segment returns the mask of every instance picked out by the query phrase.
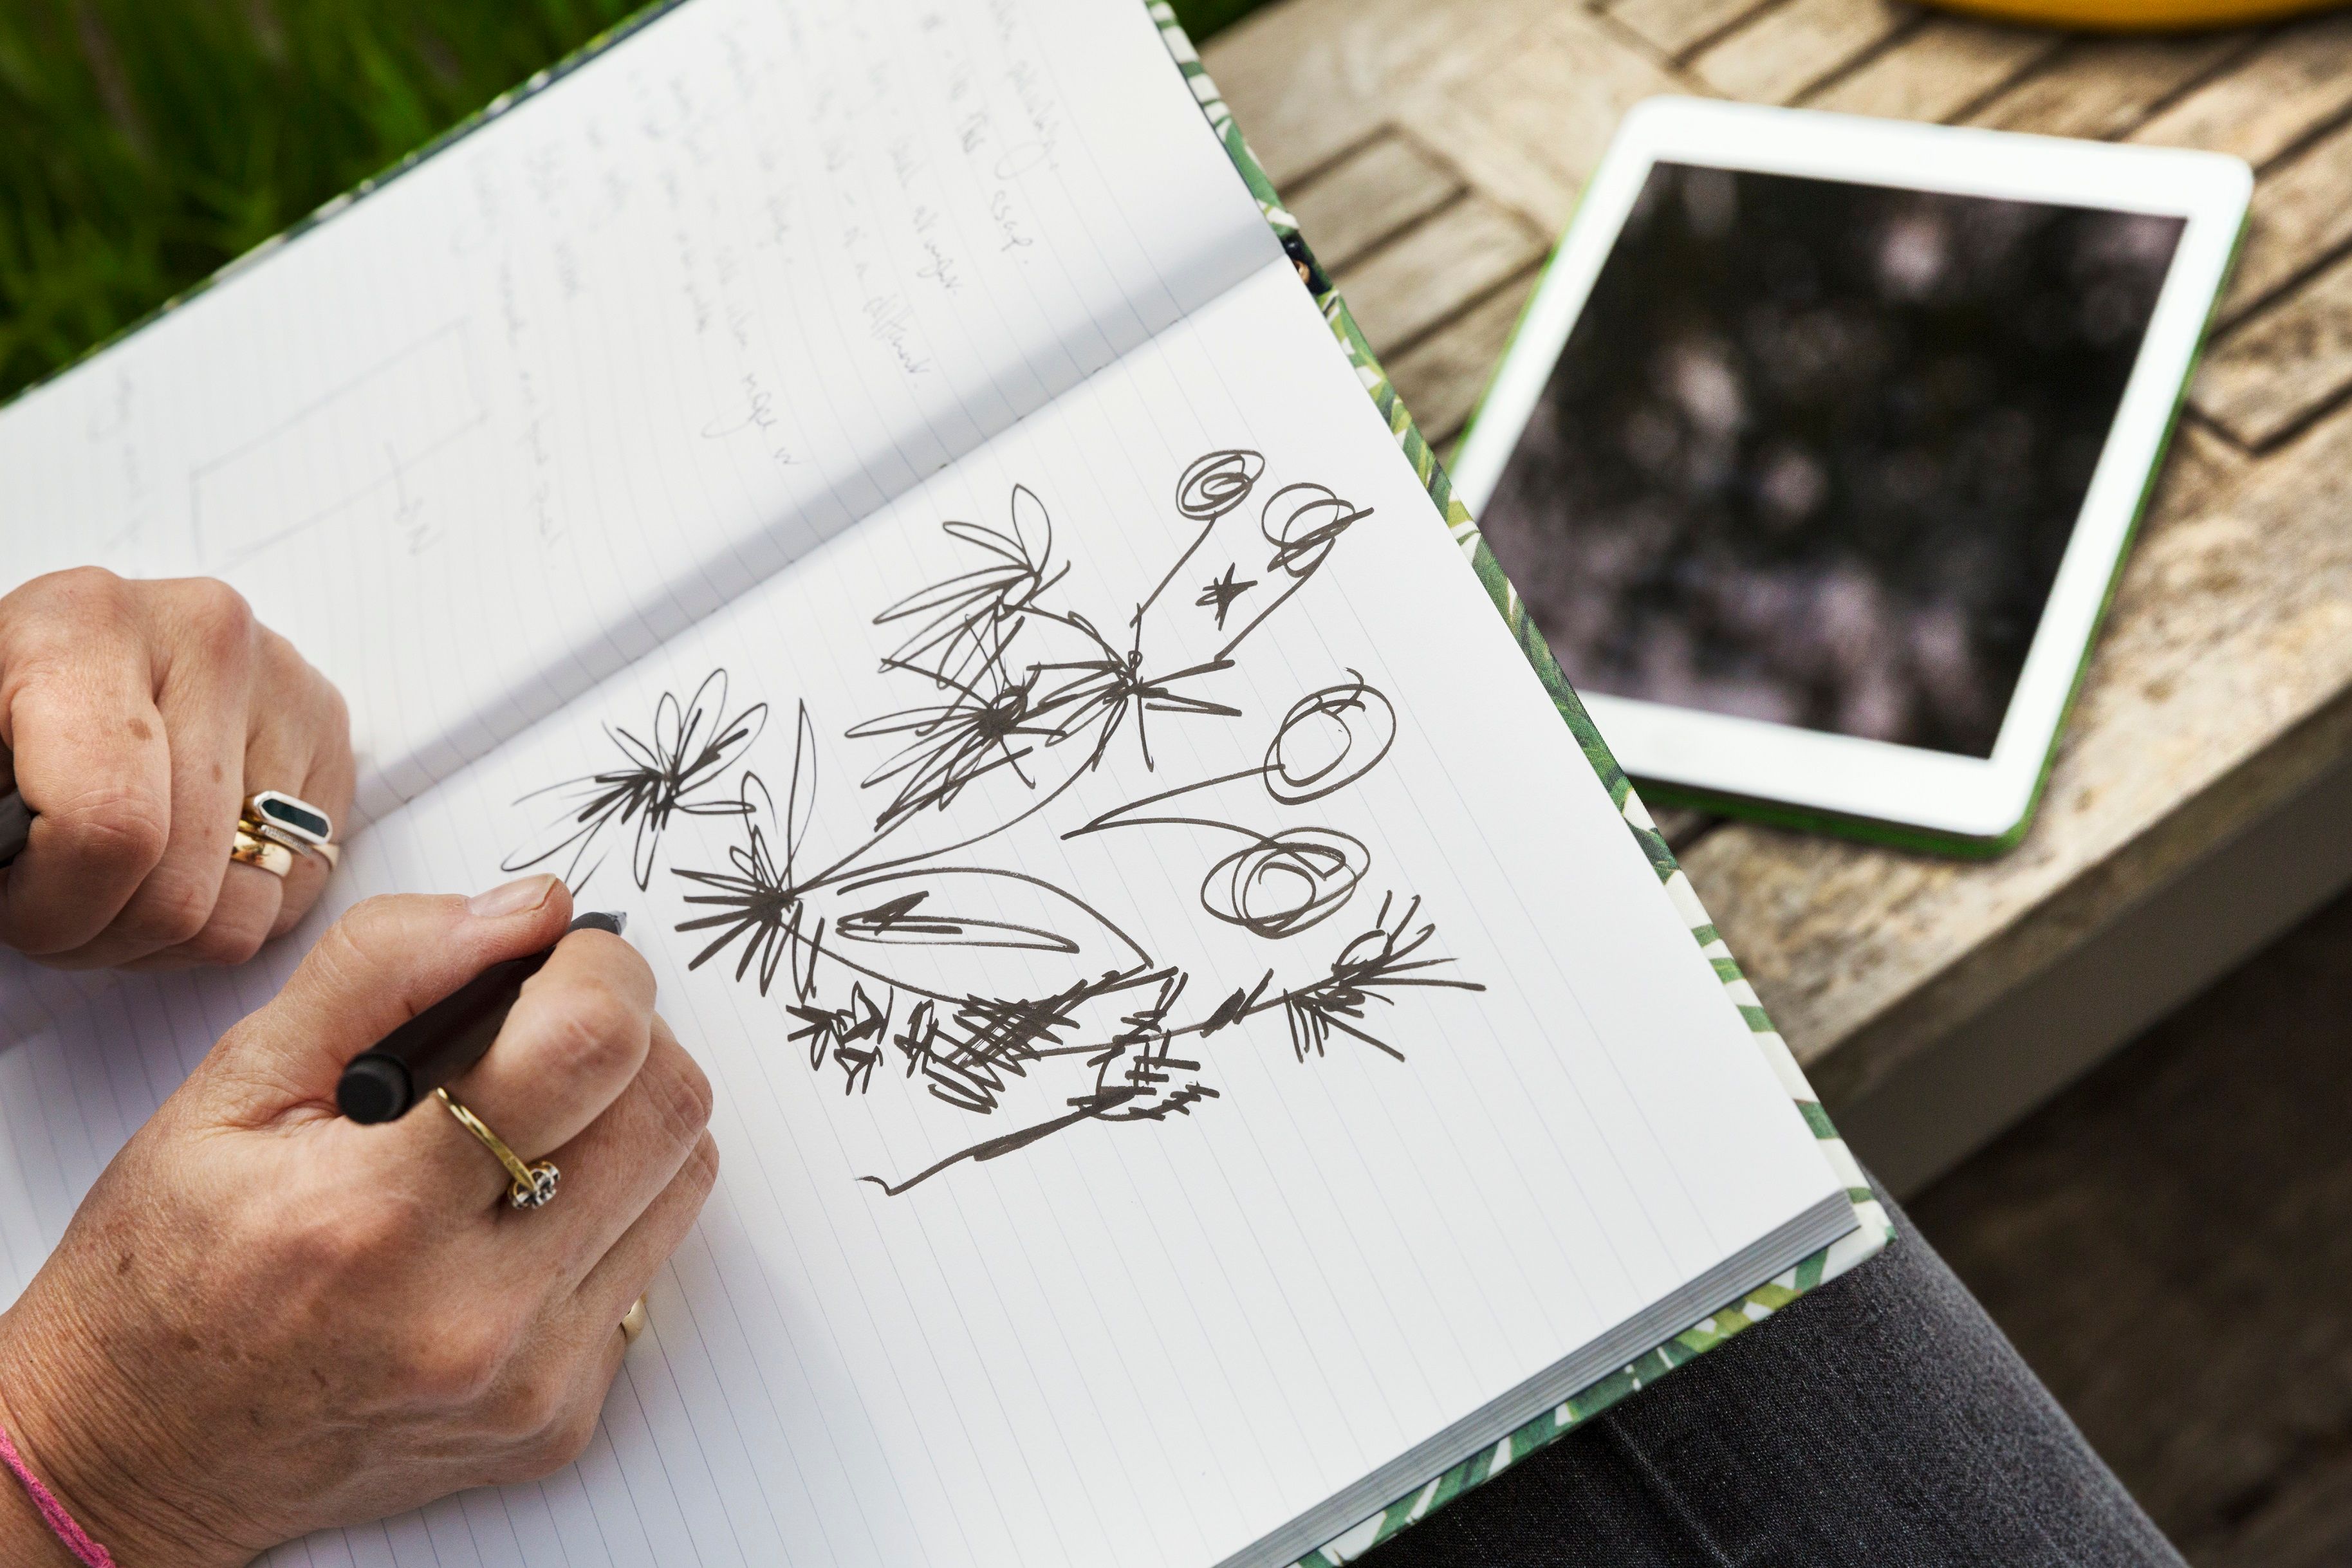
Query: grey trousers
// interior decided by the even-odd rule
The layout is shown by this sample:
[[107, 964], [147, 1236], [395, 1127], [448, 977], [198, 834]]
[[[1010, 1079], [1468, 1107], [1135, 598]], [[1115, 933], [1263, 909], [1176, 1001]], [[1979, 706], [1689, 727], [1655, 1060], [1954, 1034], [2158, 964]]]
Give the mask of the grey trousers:
[[1885, 1252], [1504, 1472], [1360, 1560], [1362, 1568], [1722, 1565], [1726, 1568], [1906, 1568], [1930, 1564], [2182, 1568], [2180, 1560], [1947, 1266], [1890, 1202], [1900, 1234]]

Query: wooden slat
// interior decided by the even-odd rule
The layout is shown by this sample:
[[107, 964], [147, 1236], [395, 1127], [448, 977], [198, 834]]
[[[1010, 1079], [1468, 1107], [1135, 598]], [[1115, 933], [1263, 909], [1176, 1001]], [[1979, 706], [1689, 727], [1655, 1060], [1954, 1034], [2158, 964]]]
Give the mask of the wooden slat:
[[1773, 103], [1790, 102], [1886, 40], [1920, 15], [1916, 8], [1895, 0], [1789, 0], [1789, 4], [1769, 10], [1706, 48], [1692, 63], [1693, 73], [1710, 89], [1734, 98]]
[[1984, 865], [1929, 860], [1734, 823], [1694, 845], [1685, 865], [1774, 1016], [1833, 1104], [2040, 970], [2190, 858], [2266, 810], [2340, 753], [2346, 736], [2305, 723], [2352, 710], [2352, 533], [2340, 520], [2352, 507], [2352, 419], [2337, 414], [2275, 457], [2251, 465], [2192, 427], [2183, 431], [2154, 517], [2127, 565], [2107, 632], [2096, 652], [2034, 831], [2017, 852]]
[[2352, 15], [2338, 15], [2284, 28], [2242, 61], [2188, 94], [2142, 126], [2130, 139], [2146, 143], [2204, 148], [2233, 153], [2260, 167], [2311, 131], [2352, 108]]
[[1678, 56], [1776, 0], [1617, 0], [1605, 7], [1608, 16], [1668, 56]]
[[1317, 256], [1328, 268], [1345, 266], [1377, 243], [1395, 234], [1462, 194], [1465, 188], [1457, 174], [1403, 136], [1387, 135], [1376, 138], [1296, 189], [1284, 191], [1285, 203]]
[[2164, 101], [2250, 46], [2245, 35], [2227, 32], [2176, 37], [2085, 39], [2067, 45], [2052, 62], [1988, 103], [1970, 121], [1989, 128], [2101, 140], [2123, 135], [2146, 121]]
[[1382, 363], [1427, 439], [1441, 449], [1459, 435], [1493, 373], [1538, 273], [1531, 270], [1406, 352]]
[[2224, 318], [2233, 317], [2352, 240], [2352, 124], [2333, 131], [2267, 174], [2258, 183], [2249, 219], [2249, 228], [2223, 308]]
[[1276, 186], [1284, 186], [1372, 136], [1392, 114], [1399, 93], [1443, 81], [1473, 68], [1489, 48], [1559, 9], [1556, 0], [1288, 0], [1259, 11], [1210, 40], [1202, 48], [1202, 60]]
[[1449, 82], [1416, 91], [1399, 105], [1399, 120], [1454, 164], [1481, 190], [1517, 209], [1539, 230], [1553, 235], [1565, 226], [1584, 182], [1597, 164], [1627, 110], [1647, 96], [1692, 90], [1693, 85], [1607, 24], [1580, 10], [1570, 8], [1515, 36]]
[[2220, 983], [1987, 1152], [1909, 1204], [1911, 1215], [2164, 1531], [2199, 1568], [2336, 1568], [2352, 1559], [2352, 1450], [2333, 1436], [2352, 1430], [2352, 1314], [2343, 1311], [2344, 1282], [2352, 1277], [2352, 1145], [2342, 1131], [2352, 1082], [2343, 1020], [2352, 1014], [2352, 899], [2341, 899]]
[[1545, 241], [1516, 214], [1486, 197], [1475, 193], [1441, 211], [1350, 268], [1336, 269], [1334, 278], [1372, 346], [1383, 358], [1400, 350], [1491, 288], [1532, 265], [1546, 250]]
[[[2254, 310], [2221, 337], [2198, 401], [2214, 418], [2187, 424], [2076, 706], [2039, 823], [2020, 850], [1990, 864], [1957, 863], [1732, 823], [1689, 840], [1685, 861], [1777, 1018], [1834, 1105], [2052, 969], [2147, 894], [2352, 753], [2352, 413], [2330, 402], [2351, 378], [2347, 283], [2327, 264], [2352, 243], [2352, 92], [2330, 76], [2348, 20], [2257, 35], [2063, 43], [2041, 64], [2033, 43], [1885, 0], [1775, 0], [1722, 23], [1697, 0], [1285, 0], [1212, 45], [1210, 61], [1261, 154], [1285, 183], [1427, 434], [1452, 436], [1485, 384], [1551, 239], [1625, 105], [1650, 91], [1695, 89], [1781, 99], [1816, 89], [1821, 102], [2046, 131], [2203, 141], [2269, 160], [2237, 300]], [[1468, 189], [1424, 217], [1433, 166]], [[1719, 29], [1688, 43], [1669, 29], [1675, 16]]]
[[[2266, 1477], [2252, 1490], [2257, 1500], [2250, 1517], [2233, 1521], [2223, 1540], [2210, 1547], [2200, 1539], [2194, 1547], [2200, 1561], [2221, 1568], [2339, 1568], [2352, 1557], [2352, 1451], [2328, 1452], [2314, 1457], [2291, 1451], [2276, 1477]], [[2269, 1355], [2269, 1343], [2241, 1318], [2228, 1323], [2231, 1358], [2252, 1372], [2258, 1360], [2270, 1363], [2264, 1370], [2275, 1377], [2283, 1370]], [[2265, 1194], [2272, 1214], [2294, 1214], [2282, 1192]], [[2336, 1430], [2352, 1419], [2352, 1410], [2331, 1412]]]
[[2193, 404], [2244, 444], [2257, 448], [2269, 445], [2352, 386], [2352, 257], [2337, 261], [2280, 302], [2224, 336], [2208, 352], [2191, 395]]
[[1980, 102], [2062, 47], [2063, 39], [2045, 30], [2000, 26], [1958, 17], [1936, 17], [1900, 42], [1805, 100], [1810, 108], [1934, 122], [1950, 120]]

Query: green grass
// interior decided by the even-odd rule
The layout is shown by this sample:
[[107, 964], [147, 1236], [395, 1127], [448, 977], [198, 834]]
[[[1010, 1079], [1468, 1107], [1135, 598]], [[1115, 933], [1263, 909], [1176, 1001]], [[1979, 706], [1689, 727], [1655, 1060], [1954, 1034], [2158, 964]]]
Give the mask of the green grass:
[[[55, 369], [625, 16], [640, 0], [0, 0], [0, 400]], [[1199, 37], [1234, 19], [1259, 0], [1178, 0], [1177, 11]]]

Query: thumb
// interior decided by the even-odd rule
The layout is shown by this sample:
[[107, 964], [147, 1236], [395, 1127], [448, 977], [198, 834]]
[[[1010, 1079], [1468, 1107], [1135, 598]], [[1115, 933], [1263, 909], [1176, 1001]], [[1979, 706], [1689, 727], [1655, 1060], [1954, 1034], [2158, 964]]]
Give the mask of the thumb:
[[543, 949], [560, 939], [571, 916], [571, 895], [559, 878], [544, 874], [519, 879], [468, 898], [453, 895], [376, 896], [353, 906], [325, 932], [274, 1000], [230, 1030], [206, 1065], [249, 1085], [258, 1102], [248, 1108], [257, 1121], [310, 1103], [332, 1105], [337, 1082], [350, 1060], [491, 965]]

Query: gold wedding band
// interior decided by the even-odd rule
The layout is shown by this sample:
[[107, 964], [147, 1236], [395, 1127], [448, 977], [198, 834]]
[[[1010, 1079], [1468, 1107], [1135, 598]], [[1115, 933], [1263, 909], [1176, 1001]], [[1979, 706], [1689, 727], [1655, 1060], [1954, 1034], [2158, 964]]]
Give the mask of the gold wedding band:
[[281, 879], [288, 876], [293, 865], [293, 853], [284, 844], [261, 839], [247, 831], [245, 824], [241, 821], [233, 838], [230, 858], [233, 862], [255, 866]]
[[648, 1321], [647, 1299], [640, 1295], [619, 1323], [619, 1327], [626, 1343], [633, 1345], [645, 1331]]
[[533, 1209], [545, 1206], [556, 1193], [562, 1173], [550, 1160], [527, 1164], [474, 1113], [441, 1088], [434, 1092], [452, 1115], [499, 1160], [512, 1179], [508, 1196], [510, 1206], [518, 1209]]

